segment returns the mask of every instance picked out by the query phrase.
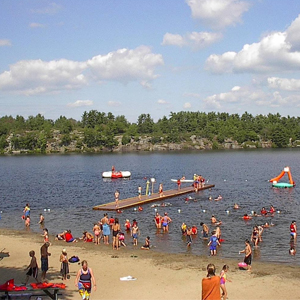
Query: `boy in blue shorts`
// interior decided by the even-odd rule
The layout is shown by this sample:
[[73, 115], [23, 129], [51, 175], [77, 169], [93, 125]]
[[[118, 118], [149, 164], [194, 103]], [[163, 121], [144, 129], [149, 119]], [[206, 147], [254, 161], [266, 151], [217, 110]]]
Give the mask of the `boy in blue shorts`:
[[217, 254], [217, 246], [220, 245], [220, 244], [216, 235], [216, 231], [214, 231], [213, 230], [212, 235], [208, 244], [209, 247], [210, 245], [210, 250], [211, 256], [213, 256]]

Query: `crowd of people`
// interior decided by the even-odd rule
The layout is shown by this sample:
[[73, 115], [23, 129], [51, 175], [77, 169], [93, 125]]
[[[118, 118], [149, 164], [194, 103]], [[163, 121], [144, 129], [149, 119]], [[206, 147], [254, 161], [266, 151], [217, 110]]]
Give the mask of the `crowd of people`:
[[[66, 230], [60, 233], [56, 234], [55, 239], [64, 241], [70, 243], [81, 241], [88, 243], [111, 245], [113, 250], [118, 250], [122, 247], [126, 247], [125, 236], [126, 231], [131, 236], [133, 246], [138, 246], [141, 233], [136, 218], [130, 222], [128, 218], [121, 226], [119, 218], [109, 217], [107, 213], [104, 213], [103, 217], [93, 225], [91, 232], [83, 231], [82, 236], [78, 238], [73, 237], [71, 230]], [[226, 288], [227, 274], [229, 267], [224, 265], [219, 277], [215, 275], [215, 266], [210, 263], [207, 267], [207, 276], [202, 282], [202, 299], [227, 299], [227, 292]], [[202, 239], [208, 241], [207, 245], [211, 256], [217, 255], [217, 250], [223, 241], [221, 237], [221, 229], [222, 221], [218, 219], [214, 214], [210, 219], [211, 224], [210, 226], [202, 222], [200, 223]], [[263, 241], [262, 236], [264, 229], [274, 225], [274, 224], [266, 222], [261, 225], [254, 225], [250, 238], [245, 240], [245, 246], [238, 254], [244, 253], [245, 268], [250, 272], [252, 261], [252, 244], [255, 248]], [[87, 297], [91, 291], [92, 284], [96, 288], [95, 279], [91, 268], [89, 268], [86, 261], [82, 261], [82, 268], [78, 271], [75, 282], [82, 297]], [[48, 259], [51, 254], [47, 250], [51, 246], [48, 229], [44, 226], [45, 220], [43, 214], [40, 214], [39, 223], [42, 229], [43, 244], [40, 249], [41, 263], [41, 281], [45, 281], [48, 268]], [[34, 249], [28, 253], [31, 259], [29, 264], [26, 269], [26, 274], [25, 285], [31, 276], [38, 282], [38, 265]], [[167, 212], [161, 215], [157, 211], [153, 219], [156, 228], [163, 231], [165, 233], [169, 233], [169, 225], [172, 221]], [[187, 247], [191, 247], [192, 243], [192, 237], [198, 235], [199, 230], [196, 225], [189, 226], [184, 221], [181, 225], [181, 232], [186, 238]], [[61, 267], [60, 272], [63, 280], [69, 280], [69, 261], [66, 249], [64, 248], [60, 256]], [[259, 215], [253, 210], [250, 215], [246, 214], [241, 218], [246, 222], [257, 217], [273, 217], [276, 211], [272, 205], [269, 210], [262, 208]], [[297, 235], [296, 221], [294, 220], [290, 224], [291, 246], [289, 252], [292, 256], [296, 254], [295, 242]], [[23, 211], [23, 217], [26, 227], [30, 227], [30, 205], [27, 203]], [[150, 237], [146, 236], [144, 244], [140, 247], [143, 251], [151, 249]], [[207, 295], [217, 295], [217, 298], [207, 298]], [[233, 209], [239, 209], [239, 205], [235, 203]], [[209, 227], [213, 228], [210, 233]]]

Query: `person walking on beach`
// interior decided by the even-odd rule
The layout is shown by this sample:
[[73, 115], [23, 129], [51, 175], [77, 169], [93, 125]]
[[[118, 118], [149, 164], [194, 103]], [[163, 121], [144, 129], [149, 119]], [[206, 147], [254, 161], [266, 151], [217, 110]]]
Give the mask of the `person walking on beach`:
[[226, 275], [227, 271], [228, 273], [229, 267], [228, 265], [224, 265], [220, 274], [220, 288], [221, 286], [223, 300], [227, 300], [227, 296], [228, 296], [227, 290], [225, 285], [226, 281], [227, 281], [231, 282], [229, 281], [231, 280], [227, 279], [227, 273]]
[[67, 278], [69, 274], [69, 265], [68, 258], [67, 254], [66, 249], [63, 249], [61, 255], [60, 254], [61, 269], [60, 271], [62, 276], [62, 280], [67, 280]]
[[201, 299], [204, 300], [221, 300], [220, 283], [220, 277], [215, 275], [215, 265], [213, 264], [208, 264], [207, 269], [207, 277], [202, 279], [202, 295]]
[[139, 184], [138, 189], [138, 196], [139, 200], [141, 200], [142, 192], [142, 188]]
[[28, 270], [28, 272], [26, 274], [26, 279], [24, 284], [27, 285], [30, 276], [32, 276], [38, 283], [38, 278], [37, 280], [38, 274], [38, 268], [37, 261], [35, 255], [35, 251], [31, 250], [29, 253], [29, 255], [31, 258], [30, 264], [29, 264], [25, 270], [25, 271]]
[[294, 219], [291, 223], [290, 227], [290, 231], [291, 239], [296, 240], [297, 232], [296, 222]]
[[46, 274], [48, 270], [48, 257], [51, 256], [51, 253], [48, 252], [48, 248], [50, 245], [50, 243], [49, 242], [45, 242], [40, 249], [41, 259], [41, 267], [42, 273], [41, 277], [42, 281], [45, 281], [46, 279]]
[[93, 284], [94, 290], [96, 290], [96, 282], [92, 269], [88, 267], [88, 264], [86, 260], [83, 260], [81, 264], [82, 264], [82, 268], [77, 272], [77, 275], [75, 279], [75, 286], [78, 287], [79, 293], [81, 297], [82, 300], [89, 300]]
[[246, 239], [245, 242], [245, 249], [241, 251], [239, 251], [239, 254], [244, 253], [245, 253], [244, 263], [248, 264], [247, 265], [248, 271], [251, 271], [252, 254], [252, 251], [250, 243], [248, 239]]
[[119, 199], [120, 194], [118, 190], [116, 190], [114, 194], [115, 198], [115, 204], [116, 208], [119, 208], [119, 203], [118, 205]]

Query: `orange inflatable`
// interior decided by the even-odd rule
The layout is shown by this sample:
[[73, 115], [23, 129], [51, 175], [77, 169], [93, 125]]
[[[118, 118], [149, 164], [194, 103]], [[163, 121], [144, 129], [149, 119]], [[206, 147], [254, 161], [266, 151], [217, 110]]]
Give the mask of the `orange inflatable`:
[[[273, 183], [271, 184], [275, 187], [285, 187], [283, 188], [291, 187], [295, 186], [295, 182], [293, 181], [292, 176], [290, 169], [290, 167], [286, 166], [280, 174], [276, 177], [269, 180], [269, 181]], [[289, 183], [281, 183], [277, 182], [286, 174], [287, 174], [289, 179]]]

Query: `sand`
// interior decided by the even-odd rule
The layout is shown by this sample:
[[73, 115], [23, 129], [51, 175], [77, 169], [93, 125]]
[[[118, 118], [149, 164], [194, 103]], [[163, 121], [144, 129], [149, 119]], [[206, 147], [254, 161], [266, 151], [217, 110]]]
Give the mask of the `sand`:
[[[117, 251], [108, 246], [103, 245], [97, 246], [92, 243], [85, 243], [81, 242], [68, 244], [63, 241], [54, 241], [53, 236], [51, 240], [52, 244], [49, 248], [51, 255], [49, 259], [49, 269], [47, 277], [50, 282], [62, 282], [59, 272], [60, 268], [59, 257], [63, 248], [67, 248], [68, 256], [78, 255], [81, 260], [86, 259], [94, 272], [97, 284], [97, 290], [92, 292], [91, 300], [104, 299], [139, 299], [159, 299], [170, 300], [179, 299], [192, 300], [201, 299], [201, 279], [206, 276], [206, 267], [209, 262], [216, 264], [218, 274], [225, 263], [231, 266], [227, 276], [232, 282], [226, 282], [229, 299], [300, 299], [300, 288], [299, 284], [300, 266], [289, 266], [281, 264], [253, 262], [252, 272], [238, 270], [237, 263], [243, 258], [238, 256], [237, 260], [221, 259], [217, 257], [202, 257], [186, 254], [172, 254], [160, 253], [153, 250], [142, 250], [138, 247], [134, 250], [132, 246]], [[16, 283], [23, 283], [26, 275], [24, 269], [29, 263], [30, 259], [28, 253], [31, 249], [36, 251], [38, 262], [40, 262], [39, 250], [44, 240], [40, 235], [1, 229], [0, 238], [1, 249], [5, 247], [4, 252], [9, 252], [10, 256], [0, 260], [0, 285], [13, 277]], [[74, 284], [75, 276], [80, 267], [77, 263], [69, 265], [71, 278], [66, 282], [67, 287], [62, 299], [81, 299]], [[135, 277], [136, 281], [120, 281], [120, 278], [129, 275]]]

